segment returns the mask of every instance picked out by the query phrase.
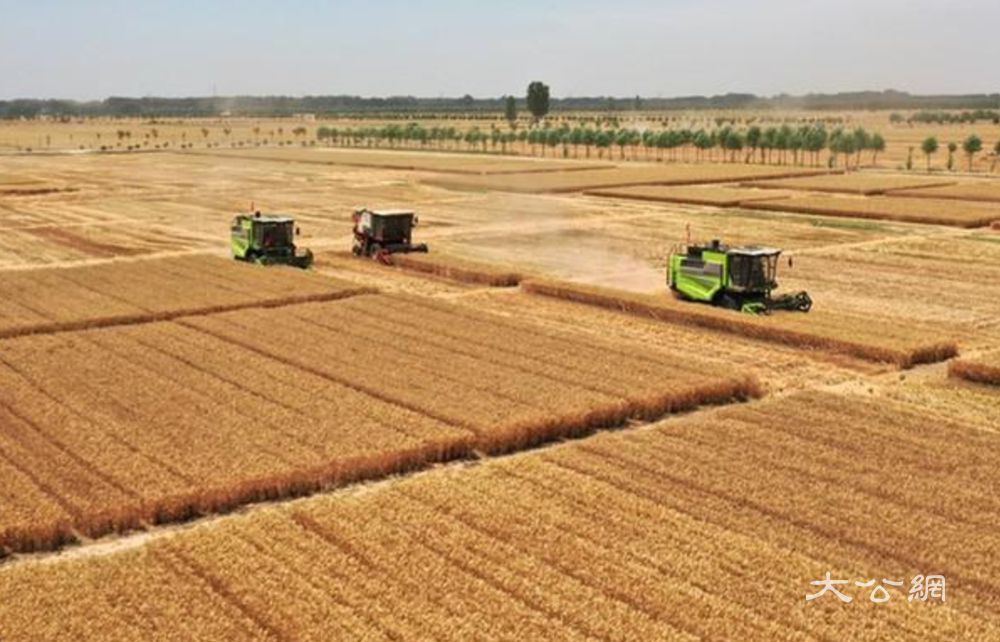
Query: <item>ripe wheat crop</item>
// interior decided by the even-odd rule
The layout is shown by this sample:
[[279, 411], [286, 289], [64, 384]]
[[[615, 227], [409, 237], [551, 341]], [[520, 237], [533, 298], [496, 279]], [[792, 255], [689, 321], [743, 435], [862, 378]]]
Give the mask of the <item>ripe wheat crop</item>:
[[[998, 510], [994, 466], [1000, 451], [998, 436], [952, 418], [933, 422], [903, 402], [843, 394], [808, 392], [671, 420], [646, 430], [613, 433], [468, 467], [449, 467], [347, 493], [337, 493], [215, 521], [110, 554], [18, 563], [0, 573], [0, 631], [11, 641], [45, 639], [58, 626], [84, 639], [109, 640], [109, 632], [133, 639], [303, 639], [745, 639], [848, 638], [874, 642], [897, 634], [902, 626], [918, 635], [954, 639], [999, 637], [995, 514]], [[855, 602], [846, 605], [829, 596], [810, 604], [804, 597], [827, 571], [845, 579], [907, 578], [917, 573], [942, 573], [950, 589], [943, 603], [908, 602], [908, 587], [893, 588], [889, 603], [870, 604], [867, 589], [843, 587]], [[59, 612], [58, 625], [37, 614]]]
[[277, 310], [255, 307], [164, 322], [6, 339], [0, 359], [0, 408], [12, 429], [0, 433], [0, 473], [11, 498], [10, 512], [0, 524], [0, 547], [23, 550], [56, 546], [79, 533], [91, 537], [233, 508], [249, 502], [298, 495], [364, 478], [372, 478], [469, 455], [473, 450], [504, 452], [621, 423], [631, 418], [650, 419], [699, 405], [760, 395], [753, 379], [712, 373], [708, 368], [630, 346], [584, 343], [578, 338], [511, 323], [449, 305], [402, 297], [358, 296], [358, 300], [284, 306]]
[[815, 170], [780, 167], [732, 165], [726, 164], [674, 164], [655, 166], [629, 166], [606, 169], [589, 169], [585, 171], [567, 172], [531, 173], [468, 177], [457, 176], [425, 179], [425, 183], [453, 189], [506, 191], [530, 193], [551, 193], [572, 192], [637, 185], [691, 185], [724, 182], [736, 182], [757, 179], [825, 173]]
[[699, 304], [675, 301], [664, 295], [647, 295], [573, 283], [536, 280], [527, 280], [520, 285], [526, 292], [609, 308], [673, 323], [692, 325], [741, 335], [754, 339], [842, 353], [869, 360], [891, 363], [901, 368], [909, 368], [916, 364], [940, 361], [957, 355], [957, 346], [954, 341], [941, 340], [934, 331], [913, 327], [901, 328], [897, 325], [863, 317], [815, 310], [807, 315], [796, 313], [778, 313], [764, 317], [755, 317]]
[[523, 278], [520, 273], [480, 262], [466, 260], [435, 253], [429, 256], [415, 255], [397, 255], [392, 258], [392, 263], [402, 269], [437, 276], [451, 280], [494, 287], [512, 287], [518, 285]]
[[973, 359], [961, 359], [952, 361], [949, 365], [949, 376], [980, 383], [1000, 386], [1000, 352], [995, 352]]
[[735, 207], [744, 202], [759, 200], [773, 200], [783, 195], [778, 191], [739, 187], [709, 186], [700, 187], [652, 185], [641, 185], [636, 186], [586, 191], [590, 195], [649, 201], [703, 205], [722, 207]]
[[310, 149], [280, 148], [258, 149], [231, 151], [227, 150], [191, 152], [195, 154], [230, 158], [327, 165], [338, 165], [363, 168], [420, 171], [448, 174], [469, 175], [499, 175], [513, 173], [571, 172], [612, 166], [605, 163], [597, 163], [473, 155], [440, 154], [416, 151], [368, 150], [314, 148]]
[[904, 190], [897, 193], [901, 196], [920, 198], [947, 199], [974, 201], [1000, 202], [1000, 181], [977, 181], [975, 182], [963, 182], [946, 186]]
[[309, 301], [333, 300], [372, 290], [342, 281], [290, 268], [263, 268], [207, 256], [192, 256], [182, 258], [99, 264], [70, 269], [48, 268], [11, 272], [0, 281], [0, 338], [148, 322], [249, 307], [271, 307]]
[[805, 196], [771, 201], [758, 201], [745, 203], [743, 207], [750, 209], [813, 214], [828, 216], [872, 219], [951, 226], [969, 228], [986, 226], [1000, 217], [1000, 205], [989, 203], [966, 202], [943, 199], [917, 198], [890, 195], [870, 197]]
[[912, 189], [917, 188], [921, 189], [952, 185], [954, 181], [900, 175], [896, 176], [881, 174], [852, 173], [779, 179], [751, 182], [748, 186], [767, 189], [780, 189], [871, 195], [883, 194], [889, 191]]

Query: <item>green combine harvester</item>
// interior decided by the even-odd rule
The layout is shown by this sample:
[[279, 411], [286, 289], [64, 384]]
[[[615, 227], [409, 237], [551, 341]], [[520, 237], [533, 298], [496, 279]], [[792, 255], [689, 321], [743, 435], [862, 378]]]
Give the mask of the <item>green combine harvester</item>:
[[234, 217], [231, 227], [231, 246], [234, 259], [264, 265], [280, 264], [289, 265], [305, 269], [312, 265], [313, 255], [309, 249], [299, 254], [293, 239], [299, 232], [292, 217], [263, 215], [258, 211], [252, 215], [241, 214]]
[[776, 271], [781, 249], [755, 246], [729, 247], [716, 240], [704, 245], [688, 245], [684, 250], [671, 253], [667, 268], [668, 285], [678, 298], [706, 303], [751, 314], [766, 314], [773, 310], [790, 310], [809, 312], [813, 302], [805, 291], [774, 297], [771, 292], [777, 288]]

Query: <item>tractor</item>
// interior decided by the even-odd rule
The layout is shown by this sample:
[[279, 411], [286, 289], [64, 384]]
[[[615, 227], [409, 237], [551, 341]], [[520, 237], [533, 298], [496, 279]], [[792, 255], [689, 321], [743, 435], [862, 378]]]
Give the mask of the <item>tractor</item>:
[[394, 253], [429, 252], [426, 244], [412, 244], [412, 228], [418, 224], [418, 218], [412, 210], [370, 210], [366, 208], [361, 208], [354, 211], [352, 216], [354, 241], [352, 250], [355, 255], [372, 257], [384, 263], [391, 262], [390, 255]]
[[263, 265], [282, 264], [289, 265], [305, 269], [310, 267], [313, 261], [313, 253], [308, 249], [299, 254], [293, 238], [300, 233], [292, 217], [263, 215], [258, 211], [252, 215], [241, 214], [234, 217], [231, 227], [231, 246], [234, 259]]
[[771, 292], [777, 288], [776, 271], [781, 249], [755, 246], [729, 247], [716, 239], [707, 244], [689, 245], [679, 248], [670, 254], [667, 267], [667, 283], [676, 296], [684, 300], [698, 301], [751, 314], [766, 314], [774, 310], [791, 310], [808, 312], [813, 304], [810, 296], [804, 291], [774, 297]]

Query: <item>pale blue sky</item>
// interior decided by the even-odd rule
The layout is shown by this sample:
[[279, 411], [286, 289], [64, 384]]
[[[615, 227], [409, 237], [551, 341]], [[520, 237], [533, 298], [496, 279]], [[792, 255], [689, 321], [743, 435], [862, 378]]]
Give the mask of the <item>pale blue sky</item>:
[[763, 94], [894, 88], [919, 93], [999, 92], [1000, 0], [631, 0], [605, 1], [513, 0], [482, 3], [451, 0], [289, 1], [0, 0], [0, 99], [19, 97], [103, 98], [109, 95], [211, 96], [215, 85], [219, 94], [315, 94], [493, 96], [522, 92], [531, 79], [547, 80], [556, 95], [668, 96], [744, 92]]

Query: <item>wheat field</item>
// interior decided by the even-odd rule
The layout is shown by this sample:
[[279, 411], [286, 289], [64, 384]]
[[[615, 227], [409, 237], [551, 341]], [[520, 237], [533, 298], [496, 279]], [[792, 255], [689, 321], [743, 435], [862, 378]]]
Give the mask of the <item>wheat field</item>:
[[[924, 126], [888, 128], [889, 148], [877, 165], [845, 176], [794, 165], [643, 160], [551, 158], [449, 150], [343, 149], [304, 146], [107, 153], [39, 153], [42, 123], [0, 123], [0, 208], [0, 640], [663, 639], [993, 639], [997, 636], [997, 387], [969, 379], [991, 367], [1000, 336], [997, 306], [1000, 248], [995, 231], [963, 227], [992, 217], [987, 179], [902, 170], [900, 148]], [[808, 290], [816, 303], [811, 313], [753, 317], [674, 300], [666, 290], [665, 257], [684, 242], [714, 240], [781, 247], [780, 291]], [[251, 208], [292, 215], [318, 260], [310, 271], [240, 264], [228, 258], [228, 221]], [[428, 255], [396, 255], [391, 266], [350, 256], [352, 211], [356, 206], [415, 209], [421, 218], [413, 239], [431, 246]], [[906, 588], [891, 588], [891, 603], [873, 605], [855, 580], [912, 578], [919, 573], [947, 576], [946, 603], [908, 603]], [[103, 140], [124, 123], [52, 124], [53, 147]], [[199, 139], [223, 142], [225, 122], [160, 123], [159, 140]], [[850, 581], [854, 604], [804, 600], [827, 571]], [[293, 126], [293, 121], [231, 121], [233, 139]], [[888, 195], [823, 195], [823, 185]], [[886, 114], [852, 113], [842, 117], [871, 126]], [[780, 190], [743, 187], [793, 175]], [[830, 214], [809, 208], [828, 199], [839, 208]], [[484, 126], [455, 114], [440, 122]]]
[[[996, 536], [989, 516], [997, 511], [992, 461], [1000, 447], [997, 438], [957, 419], [929, 426], [922, 415], [899, 401], [810, 393], [663, 423], [647, 431], [612, 434], [474, 467], [437, 470], [414, 478], [220, 520], [153, 540], [147, 546], [52, 563], [24, 563], [0, 575], [0, 628], [10, 640], [45, 639], [55, 630], [51, 620], [32, 617], [29, 606], [60, 614], [60, 627], [87, 639], [109, 639], [109, 630], [154, 641], [178, 635], [248, 639], [434, 638], [451, 639], [796, 639], [826, 636], [879, 641], [905, 627], [919, 635], [987, 639], [997, 635]], [[805, 600], [813, 581], [828, 571], [845, 578], [907, 578], [916, 573], [943, 573], [951, 588], [945, 603], [908, 603], [905, 588], [893, 589], [889, 604], [871, 605], [865, 588], [846, 587], [855, 604]], [[926, 470], [920, 458], [933, 455], [940, 467]], [[912, 529], [911, 517], [918, 517], [925, 528]]]

